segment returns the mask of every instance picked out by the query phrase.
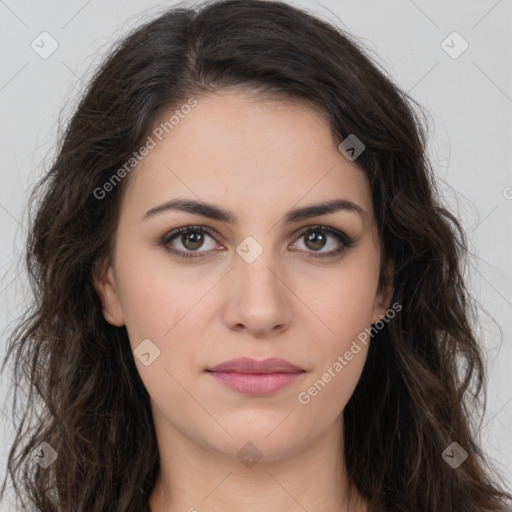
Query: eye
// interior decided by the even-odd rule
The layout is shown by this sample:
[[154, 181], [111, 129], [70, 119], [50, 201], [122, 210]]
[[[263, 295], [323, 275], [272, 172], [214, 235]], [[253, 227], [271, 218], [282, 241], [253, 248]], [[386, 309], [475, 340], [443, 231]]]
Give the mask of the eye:
[[[298, 241], [293, 244], [294, 248], [302, 244], [305, 248], [306, 252], [314, 252], [307, 257], [322, 258], [334, 257], [355, 245], [355, 240], [349, 237], [345, 234], [332, 228], [320, 225], [309, 227], [299, 235]], [[323, 249], [330, 247], [330, 250], [323, 251]]]
[[[216, 244], [213, 230], [204, 226], [184, 226], [168, 233], [158, 242], [168, 252], [178, 258], [191, 258], [204, 257], [206, 253], [215, 248]], [[342, 232], [326, 226], [319, 225], [306, 228], [299, 236], [297, 242], [292, 243], [292, 248], [310, 253], [307, 257], [318, 258], [334, 257], [354, 246], [355, 241]]]
[[[209, 250], [215, 247], [215, 240], [213, 238], [213, 233], [210, 229], [203, 226], [187, 226], [173, 230], [165, 235], [160, 242], [168, 252], [179, 258], [188, 258], [201, 257], [203, 254], [189, 254], [191, 252], [203, 253], [207, 251], [198, 251], [205, 244], [205, 239], [209, 238], [214, 241], [214, 243], [207, 244], [206, 250]], [[169, 247], [169, 245], [176, 247], [177, 244], [178, 250]]]

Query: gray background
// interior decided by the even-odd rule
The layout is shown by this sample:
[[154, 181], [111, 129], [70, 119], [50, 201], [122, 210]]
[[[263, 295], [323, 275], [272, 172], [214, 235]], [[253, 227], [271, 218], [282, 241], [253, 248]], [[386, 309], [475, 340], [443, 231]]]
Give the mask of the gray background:
[[[353, 33], [404, 89], [429, 110], [432, 116], [429, 151], [446, 201], [462, 222], [469, 240], [472, 256], [467, 272], [470, 288], [482, 307], [479, 331], [484, 344], [489, 375], [487, 411], [479, 431], [484, 448], [505, 475], [510, 475], [512, 468], [512, 438], [509, 431], [512, 419], [512, 273], [510, 264], [512, 215], [512, 70], [510, 65], [512, 44], [512, 0], [450, 1], [391, 0], [386, 2], [372, 1], [324, 0], [320, 3], [309, 1], [294, 2], [347, 29]], [[29, 296], [21, 262], [26, 222], [26, 204], [29, 191], [53, 155], [59, 122], [65, 122], [74, 107], [78, 93], [103, 54], [115, 40], [145, 19], [175, 3], [137, 0], [54, 0], [42, 2], [23, 0], [0, 0], [0, 104], [1, 108], [0, 225], [3, 242], [0, 246], [0, 273], [2, 277], [0, 303], [1, 354], [3, 358], [7, 330], [11, 328]], [[0, 479], [5, 473], [5, 461], [13, 430], [9, 404], [3, 398], [8, 391], [9, 377], [1, 375], [0, 430]], [[459, 56], [453, 59], [441, 44], [455, 30], [470, 46]], [[45, 60], [30, 46], [38, 44], [40, 53], [51, 48], [48, 36], [39, 36], [45, 30], [58, 44], [57, 50]], [[453, 56], [462, 49], [463, 40], [451, 36], [446, 42]], [[13, 510], [4, 503], [0, 510]]]

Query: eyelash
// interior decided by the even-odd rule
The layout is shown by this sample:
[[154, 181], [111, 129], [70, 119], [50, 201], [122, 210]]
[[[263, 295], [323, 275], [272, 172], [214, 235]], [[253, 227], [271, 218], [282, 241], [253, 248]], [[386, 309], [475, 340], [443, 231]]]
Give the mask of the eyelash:
[[[171, 231], [166, 234], [159, 240], [159, 244], [169, 253], [177, 258], [184, 259], [189, 259], [203, 257], [202, 253], [207, 251], [196, 251], [197, 254], [192, 251], [180, 251], [169, 248], [169, 243], [180, 234], [191, 232], [198, 232], [205, 233], [215, 238], [213, 230], [205, 226], [188, 225]], [[321, 225], [309, 226], [299, 234], [296, 240], [298, 240], [308, 233], [318, 231], [332, 235], [342, 244], [341, 248], [325, 253], [316, 253], [312, 252], [309, 257], [316, 259], [327, 258], [333, 258], [348, 249], [352, 248], [355, 244], [355, 240], [351, 238], [339, 231], [329, 227]]]

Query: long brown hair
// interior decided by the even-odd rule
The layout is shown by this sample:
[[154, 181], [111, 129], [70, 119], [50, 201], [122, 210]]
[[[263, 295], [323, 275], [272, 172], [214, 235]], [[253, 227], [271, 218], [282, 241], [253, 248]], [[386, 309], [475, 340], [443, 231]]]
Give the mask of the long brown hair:
[[[277, 1], [229, 0], [205, 3], [200, 9], [173, 8], [130, 33], [109, 55], [91, 81], [65, 131], [53, 164], [31, 195], [26, 260], [34, 300], [12, 333], [3, 367], [13, 357], [14, 409], [28, 390], [24, 411], [8, 460], [8, 471], [18, 498], [32, 502], [38, 511], [97, 512], [143, 511], [159, 472], [159, 457], [147, 390], [138, 375], [125, 327], [114, 327], [104, 320], [101, 303], [92, 285], [94, 263], [111, 254], [125, 179], [101, 198], [97, 192], [139, 149], [161, 115], [189, 99], [230, 87], [248, 88], [277, 98], [307, 101], [324, 114], [338, 143], [352, 133], [366, 145], [357, 161], [369, 179], [383, 250], [381, 285], [390, 278], [383, 269], [393, 265], [394, 301], [404, 306], [400, 314], [374, 337], [361, 378], [344, 412], [346, 464], [351, 481], [370, 502], [372, 511], [495, 511], [507, 494], [493, 481], [472, 424], [485, 395], [485, 374], [482, 355], [475, 333], [476, 308], [462, 278], [467, 250], [465, 235], [455, 216], [442, 206], [426, 151], [425, 112], [380, 69], [350, 35], [306, 12]], [[455, 441], [469, 456], [455, 469], [443, 459], [443, 452]], [[31, 455], [45, 443], [59, 456], [47, 468], [36, 463]]]

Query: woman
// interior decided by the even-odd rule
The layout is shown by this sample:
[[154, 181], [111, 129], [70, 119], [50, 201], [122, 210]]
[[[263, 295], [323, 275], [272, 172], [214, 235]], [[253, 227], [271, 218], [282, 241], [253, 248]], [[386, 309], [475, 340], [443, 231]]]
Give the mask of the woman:
[[[494, 482], [470, 424], [472, 405], [467, 398], [485, 393], [481, 350], [471, 328], [472, 303], [461, 274], [467, 244], [457, 219], [440, 205], [425, 149], [426, 135], [411, 100], [341, 30], [282, 2], [227, 0], [208, 4], [197, 11], [175, 8], [134, 31], [113, 51], [91, 82], [69, 124], [52, 169], [33, 192], [36, 209], [28, 239], [27, 262], [36, 297], [32, 309], [13, 334], [7, 357], [14, 355], [16, 390], [20, 394], [25, 376], [32, 395], [43, 402], [43, 413], [31, 432], [20, 427], [8, 460], [16, 491], [25, 493], [40, 511], [316, 511], [498, 511], [509, 495]], [[37, 400], [27, 402], [27, 415]]]

